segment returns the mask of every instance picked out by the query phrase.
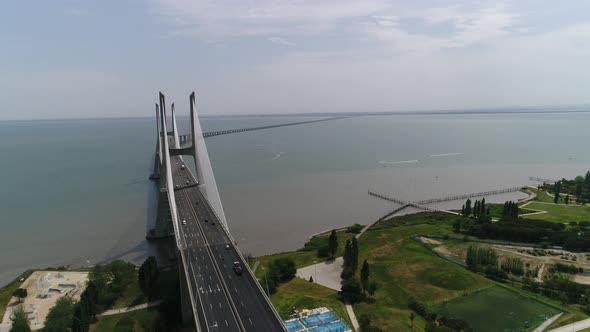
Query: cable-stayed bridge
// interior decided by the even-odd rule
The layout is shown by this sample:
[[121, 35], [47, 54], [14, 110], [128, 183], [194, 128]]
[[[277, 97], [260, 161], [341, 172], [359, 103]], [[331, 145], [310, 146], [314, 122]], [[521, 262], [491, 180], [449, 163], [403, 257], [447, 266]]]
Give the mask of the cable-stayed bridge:
[[[154, 174], [150, 178], [158, 180], [160, 191], [157, 222], [152, 237], [165, 236], [169, 231], [173, 232], [179, 260], [183, 317], [191, 317], [197, 331], [287, 331], [281, 320], [237, 247], [234, 239], [230, 234], [215, 180], [197, 113], [195, 96], [193, 92], [189, 98], [191, 127], [190, 146], [181, 147], [174, 104], [171, 105], [171, 125], [168, 122], [165, 97], [161, 92], [156, 107], [157, 129], [157, 138]], [[193, 158], [195, 169], [195, 175], [185, 164], [183, 157]]]

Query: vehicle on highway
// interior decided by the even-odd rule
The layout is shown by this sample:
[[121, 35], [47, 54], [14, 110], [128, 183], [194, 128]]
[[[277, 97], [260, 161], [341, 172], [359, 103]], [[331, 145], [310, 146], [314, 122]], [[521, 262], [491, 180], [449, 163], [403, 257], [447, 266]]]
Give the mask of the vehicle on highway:
[[187, 179], [186, 184], [190, 184], [190, 180], [188, 180]]
[[185, 165], [183, 163], [181, 166], [182, 171], [183, 170], [185, 169]]
[[182, 220], [181, 224], [182, 222], [182, 225], [186, 225], [186, 223], [187, 225], [186, 220]]
[[204, 220], [207, 224], [208, 220], [208, 219], [204, 219]]
[[233, 269], [237, 275], [241, 275], [243, 271], [243, 269], [240, 263], [241, 262], [235, 261], [233, 264]]
[[228, 250], [230, 249], [230, 245], [228, 244], [226, 244], [225, 249]]

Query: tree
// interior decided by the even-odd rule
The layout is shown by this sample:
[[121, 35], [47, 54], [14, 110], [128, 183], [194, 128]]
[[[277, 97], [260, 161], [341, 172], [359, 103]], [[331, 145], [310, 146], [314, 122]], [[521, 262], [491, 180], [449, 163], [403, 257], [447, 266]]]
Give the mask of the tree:
[[333, 258], [334, 258], [338, 248], [338, 243], [337, 234], [335, 230], [332, 230], [332, 231], [329, 237], [329, 247], [332, 259]]
[[459, 233], [461, 229], [461, 221], [458, 217], [455, 222], [453, 224], [453, 228], [454, 232]]
[[23, 288], [19, 288], [13, 292], [13, 296], [17, 297], [19, 300], [19, 302], [22, 302], [23, 299], [27, 297], [28, 294], [27, 289]]
[[359, 326], [361, 330], [361, 332], [369, 331], [371, 326], [371, 319], [368, 315], [364, 314], [363, 314], [359, 317], [358, 322], [359, 320]]
[[29, 320], [28, 319], [22, 308], [17, 308], [13, 313], [13, 317], [11, 318], [12, 322], [12, 326], [9, 332], [27, 332], [31, 331], [30, 326]]
[[368, 285], [368, 290], [367, 290], [370, 296], [374, 296], [378, 288], [378, 286], [377, 282], [374, 281], [370, 281]]
[[486, 197], [482, 198], [482, 200], [480, 204], [480, 212], [479, 214], [481, 215], [486, 214], [486, 205], [485, 198]]
[[312, 282], [313, 284], [314, 281], [312, 276], [310, 276], [309, 281], [310, 282]]
[[351, 256], [350, 265], [352, 272], [353, 276], [355, 274], [358, 267], [358, 260], [359, 252], [358, 245], [358, 241], [356, 237], [352, 237], [351, 242]]
[[554, 197], [554, 203], [557, 204], [558, 204], [560, 197], [560, 196], [559, 192], [557, 192]]
[[465, 210], [465, 205], [463, 205], [461, 211], [461, 215], [465, 217], [467, 216]]
[[410, 324], [412, 328], [413, 327], [413, 323], [416, 315], [415, 314], [413, 311], [411, 311], [409, 316], [410, 320]]
[[471, 200], [469, 199], [467, 199], [465, 206], [465, 216], [467, 216], [471, 215]]
[[564, 202], [567, 206], [569, 203], [569, 195], [568, 193], [564, 199]]
[[296, 272], [296, 265], [293, 259], [289, 258], [279, 258], [272, 261], [269, 266], [270, 275], [274, 278], [276, 282], [283, 282], [287, 281], [291, 279], [295, 276]]
[[368, 290], [369, 282], [369, 274], [370, 274], [368, 261], [364, 259], [360, 274], [361, 284], [362, 287], [365, 292]]
[[481, 203], [477, 200], [476, 200], [474, 204], [473, 213], [474, 217], [478, 217], [480, 208], [479, 204]]
[[339, 293], [343, 300], [348, 303], [354, 303], [359, 301], [363, 299], [362, 293], [361, 286], [357, 280], [353, 277], [342, 282], [341, 290]]
[[41, 330], [44, 332], [58, 332], [67, 331], [71, 325], [73, 316], [74, 315], [75, 305], [72, 299], [68, 297], [63, 297], [58, 300], [53, 308], [49, 312], [46, 318], [44, 328]]
[[157, 262], [154, 256], [149, 256], [141, 266], [139, 270], [138, 277], [139, 285], [144, 295], [152, 295], [154, 291], [154, 287], [159, 279], [159, 271], [157, 266]]

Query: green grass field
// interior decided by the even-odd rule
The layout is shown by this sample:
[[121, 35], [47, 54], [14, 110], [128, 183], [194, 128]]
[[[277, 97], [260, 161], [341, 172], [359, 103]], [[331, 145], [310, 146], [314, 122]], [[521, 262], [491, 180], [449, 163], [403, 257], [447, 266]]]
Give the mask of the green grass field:
[[311, 309], [324, 306], [335, 310], [350, 326], [350, 321], [343, 303], [338, 300], [337, 292], [333, 290], [299, 278], [295, 278], [290, 281], [278, 287], [276, 293], [271, 296], [271, 300], [279, 315], [284, 319], [288, 319], [293, 312], [293, 307], [299, 310], [304, 309]]
[[535, 201], [545, 202], [549, 203], [553, 203], [554, 199], [554, 197], [547, 194], [548, 193], [544, 190], [540, 190], [532, 188], [528, 188], [529, 190], [537, 195], [535, 199]]
[[[408, 299], [413, 296], [430, 305], [453, 299], [483, 289], [493, 286], [493, 282], [481, 276], [440, 258], [411, 239], [412, 234], [420, 233], [439, 234], [443, 235], [452, 233], [450, 224], [454, 221], [454, 216], [434, 213], [423, 213], [409, 216], [400, 217], [373, 227], [359, 239], [360, 261], [367, 259], [370, 265], [372, 279], [380, 284], [373, 303], [361, 303], [353, 305], [358, 318], [362, 314], [369, 314], [375, 323], [385, 331], [398, 331], [411, 330], [409, 323], [410, 311], [407, 307]], [[418, 329], [424, 327], [425, 322], [417, 317], [415, 321]]]
[[[297, 268], [301, 268], [307, 266], [327, 260], [329, 258], [319, 258], [317, 255], [317, 249], [323, 245], [326, 245], [328, 240], [328, 235], [318, 236], [312, 238], [306, 243], [304, 248], [291, 252], [286, 252], [252, 258], [249, 265], [253, 266], [257, 260], [261, 263], [256, 272], [256, 276], [260, 279], [264, 277], [264, 270], [270, 261], [279, 258], [290, 258], [294, 260]], [[338, 249], [336, 255], [336, 257], [343, 255], [346, 240], [350, 239], [354, 234], [341, 231], [338, 234]]]
[[519, 331], [538, 325], [547, 318], [559, 313], [557, 309], [511, 291], [499, 286], [494, 286], [467, 296], [457, 298], [453, 300], [434, 306], [433, 310], [438, 313], [446, 316], [467, 321], [475, 331], [491, 332], [500, 331]]
[[90, 327], [90, 332], [109, 332], [116, 331], [117, 323], [125, 318], [130, 318], [133, 322], [134, 331], [149, 331], [160, 314], [156, 309], [143, 309], [141, 310], [133, 311], [128, 313], [115, 315], [98, 317], [98, 321]]
[[523, 215], [523, 218], [527, 218], [547, 221], [564, 223], [574, 221], [578, 222], [581, 221], [590, 221], [590, 206], [570, 205], [560, 204], [556, 205], [552, 203], [532, 202], [525, 206], [525, 208], [530, 209], [547, 211], [547, 213], [530, 215], [531, 216]]

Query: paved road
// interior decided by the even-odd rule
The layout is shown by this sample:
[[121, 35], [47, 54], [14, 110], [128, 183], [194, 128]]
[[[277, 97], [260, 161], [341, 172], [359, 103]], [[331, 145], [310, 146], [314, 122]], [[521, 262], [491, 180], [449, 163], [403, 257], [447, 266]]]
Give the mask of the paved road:
[[590, 318], [588, 319], [583, 320], [570, 324], [554, 329], [553, 329], [548, 332], [573, 332], [580, 331], [585, 329], [590, 328]]
[[160, 300], [156, 300], [158, 301], [154, 301], [140, 304], [123, 308], [117, 309], [113, 309], [107, 310], [97, 315], [98, 316], [104, 316], [115, 315], [139, 310], [153, 307], [158, 306], [160, 305], [162, 301]]
[[[188, 267], [192, 278], [191, 283], [194, 294], [200, 299], [207, 323], [211, 331], [285, 331], [281, 321], [275, 314], [257, 282], [247, 270], [247, 266], [224, 230], [213, 210], [199, 188], [195, 185], [196, 181], [188, 168], [182, 169], [182, 160], [178, 157], [173, 157], [171, 161], [177, 205], [180, 221], [185, 220], [187, 225], [179, 225], [181, 236], [186, 247], [185, 252]], [[233, 269], [233, 262], [239, 262], [245, 270], [239, 276]]]

